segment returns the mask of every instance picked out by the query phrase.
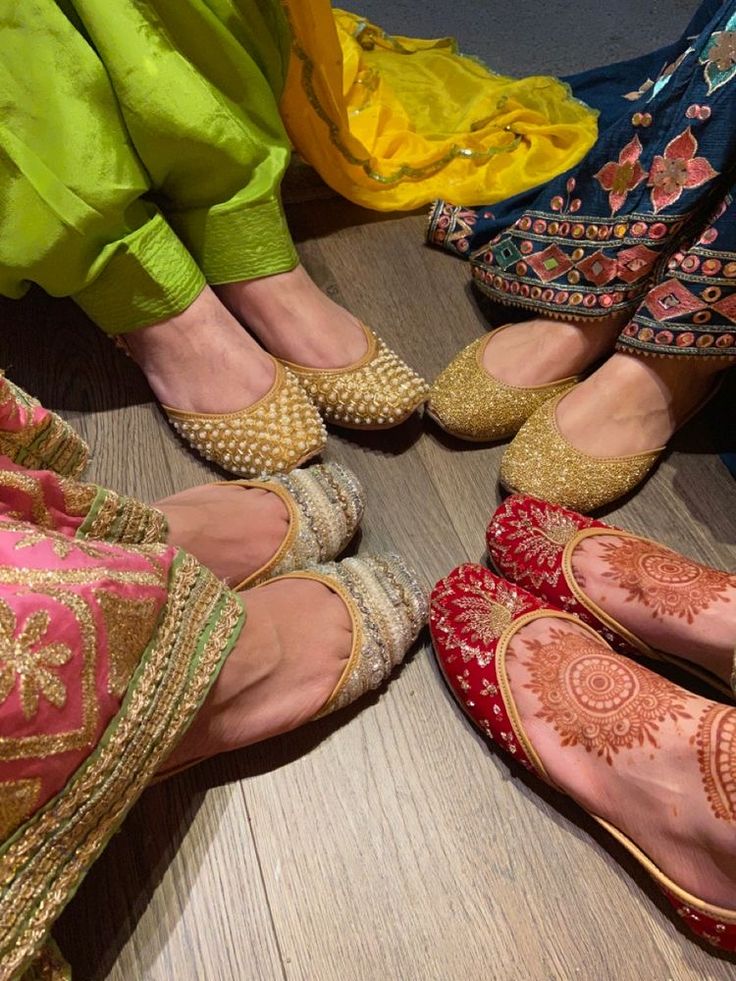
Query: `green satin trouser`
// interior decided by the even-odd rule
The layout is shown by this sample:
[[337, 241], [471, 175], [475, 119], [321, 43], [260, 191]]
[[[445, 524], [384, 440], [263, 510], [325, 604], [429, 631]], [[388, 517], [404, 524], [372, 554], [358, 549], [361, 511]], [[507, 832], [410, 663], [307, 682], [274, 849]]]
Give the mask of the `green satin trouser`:
[[282, 272], [293, 268], [298, 260], [282, 211], [278, 188], [289, 158], [289, 143], [276, 108], [288, 60], [289, 34], [278, 0], [5, 0], [0, 7], [0, 294], [20, 298], [33, 282], [54, 296], [71, 296], [102, 329], [113, 335], [154, 323], [185, 310], [208, 282], [218, 284]]

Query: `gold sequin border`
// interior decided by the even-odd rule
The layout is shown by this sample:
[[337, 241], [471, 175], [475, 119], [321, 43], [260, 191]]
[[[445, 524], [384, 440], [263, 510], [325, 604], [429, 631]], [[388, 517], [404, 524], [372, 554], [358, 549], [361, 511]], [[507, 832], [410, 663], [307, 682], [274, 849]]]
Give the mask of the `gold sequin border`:
[[421, 167], [414, 167], [404, 163], [389, 174], [382, 174], [373, 167], [370, 159], [356, 156], [341, 137], [339, 125], [335, 122], [317, 94], [314, 82], [315, 62], [298, 42], [287, 0], [282, 0], [282, 5], [290, 30], [293, 54], [301, 64], [301, 84], [306, 97], [316, 115], [326, 126], [330, 141], [348, 164], [360, 168], [367, 177], [378, 184], [389, 186], [404, 180], [417, 180], [435, 175], [457, 159], [489, 160], [499, 154], [513, 152], [522, 144], [524, 137], [508, 126], [498, 132], [509, 140], [505, 145], [491, 147], [481, 151], [453, 144], [442, 156]]
[[167, 523], [164, 514], [158, 510], [134, 498], [125, 496], [103, 488], [97, 488], [97, 492], [81, 525], [77, 532], [77, 536], [120, 543], [139, 544], [149, 544], [164, 541], [167, 531]]
[[43, 592], [71, 611], [79, 628], [82, 639], [82, 721], [78, 729], [51, 734], [41, 734], [16, 738], [10, 737], [0, 737], [0, 761], [5, 762], [23, 758], [40, 757], [78, 749], [90, 743], [98, 724], [99, 708], [95, 689], [97, 641], [96, 627], [90, 608], [83, 598], [76, 594], [60, 589], [51, 588]]

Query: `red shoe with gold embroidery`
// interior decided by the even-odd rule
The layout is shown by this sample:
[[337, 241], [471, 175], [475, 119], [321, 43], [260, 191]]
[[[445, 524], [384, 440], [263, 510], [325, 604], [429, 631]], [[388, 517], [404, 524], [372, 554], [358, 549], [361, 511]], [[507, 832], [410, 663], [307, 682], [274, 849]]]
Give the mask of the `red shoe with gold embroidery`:
[[666, 552], [667, 578], [677, 585], [678, 573], [683, 572], [682, 585], [687, 585], [688, 574], [681, 567], [691, 562], [660, 544], [590, 518], [556, 504], [523, 495], [510, 495], [496, 510], [486, 530], [486, 542], [493, 565], [501, 575], [530, 591], [552, 606], [574, 614], [600, 634], [619, 653], [636, 659], [643, 656], [653, 660], [670, 662], [713, 687], [732, 700], [733, 692], [719, 677], [689, 661], [651, 646], [606, 612], [588, 596], [573, 574], [572, 556], [577, 546], [585, 539], [594, 536], [612, 534], [630, 544], [632, 574], [644, 581], [651, 576], [652, 569], [635, 567], [648, 560], [637, 554], [637, 545], [645, 544], [661, 552]]
[[[435, 585], [430, 602], [430, 629], [438, 661], [446, 680], [463, 710], [478, 728], [523, 766], [562, 794], [566, 792], [553, 783], [526, 733], [515, 703], [506, 669], [506, 655], [510, 642], [521, 627], [541, 617], [571, 622], [589, 635], [606, 656], [618, 657], [600, 637], [577, 617], [550, 607], [525, 590], [498, 577], [480, 565], [467, 564], [457, 568]], [[736, 910], [713, 906], [686, 891], [662, 872], [634, 842], [607, 821], [592, 814], [593, 818], [604, 828], [645, 868], [688, 927], [698, 936], [724, 951], [736, 951]], [[620, 704], [633, 697], [634, 686], [620, 695]], [[653, 675], [659, 684], [671, 684]], [[622, 674], [627, 670], [622, 657]], [[599, 671], [597, 677], [602, 680], [604, 673]]]

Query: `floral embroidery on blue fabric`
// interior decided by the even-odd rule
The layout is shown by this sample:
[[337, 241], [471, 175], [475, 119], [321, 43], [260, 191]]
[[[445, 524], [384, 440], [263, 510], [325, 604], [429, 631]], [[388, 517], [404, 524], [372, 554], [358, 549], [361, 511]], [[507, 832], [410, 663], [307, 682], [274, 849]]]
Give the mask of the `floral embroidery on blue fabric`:
[[639, 162], [643, 148], [639, 136], [635, 136], [621, 151], [616, 162], [608, 162], [594, 176], [604, 190], [609, 191], [609, 206], [613, 216], [623, 206], [630, 191], [636, 188], [648, 175]]
[[619, 347], [649, 354], [736, 357], [736, 204], [727, 192], [736, 182], [736, 98], [727, 84], [736, 76], [736, 0], [704, 0], [679, 42], [653, 55], [610, 67], [610, 79], [596, 72], [570, 80], [574, 93], [607, 115], [596, 144], [576, 167], [540, 188], [494, 204], [492, 210], [436, 204], [428, 236], [435, 243], [470, 260], [473, 278], [481, 290], [500, 303], [523, 307], [542, 317], [602, 319], [619, 313], [629, 318], [619, 338]]
[[712, 356], [727, 357], [736, 354], [736, 256], [714, 249], [725, 222], [730, 223], [729, 211], [733, 205], [732, 197], [728, 195], [720, 203], [706, 227], [688, 248], [675, 252], [662, 270], [661, 281], [649, 290], [631, 322], [624, 329], [618, 345], [621, 349], [632, 348], [666, 354], [689, 352]]
[[448, 251], [464, 256], [468, 253], [474, 226], [477, 220], [477, 214], [475, 209], [456, 206], [441, 201], [436, 203], [429, 217], [428, 230], [428, 235], [436, 244], [441, 245]]
[[651, 187], [651, 197], [653, 208], [655, 214], [678, 201], [684, 191], [700, 187], [718, 175], [716, 171], [705, 157], [696, 157], [698, 142], [689, 127], [667, 144], [663, 154], [654, 157], [649, 174], [648, 186]]
[[714, 32], [707, 44], [704, 51], [699, 60], [705, 67], [704, 72], [708, 87], [709, 95], [732, 80], [736, 73], [736, 13], [729, 19], [723, 30]]

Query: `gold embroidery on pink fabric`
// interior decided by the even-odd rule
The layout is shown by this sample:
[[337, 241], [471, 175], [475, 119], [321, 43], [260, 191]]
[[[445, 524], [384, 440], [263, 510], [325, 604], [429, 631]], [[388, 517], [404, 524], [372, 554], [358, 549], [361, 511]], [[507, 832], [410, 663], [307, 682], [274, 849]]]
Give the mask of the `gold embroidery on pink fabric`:
[[710, 808], [718, 819], [736, 822], [736, 710], [712, 702], [704, 710], [699, 721], [697, 736], [698, 762]]
[[46, 506], [43, 487], [40, 481], [29, 473], [23, 473], [16, 471], [0, 469], [0, 486], [19, 491], [29, 496], [31, 504], [30, 517], [35, 525], [42, 528], [50, 527], [51, 517]]
[[96, 499], [99, 488], [94, 484], [79, 482], [72, 479], [61, 478], [60, 483], [64, 499], [65, 509], [70, 516], [85, 517]]
[[0, 452], [29, 469], [52, 470], [61, 475], [77, 476], [85, 467], [89, 456], [88, 446], [68, 423], [55, 413], [47, 410], [41, 413], [41, 418], [34, 422], [30, 421], [40, 407], [40, 403], [0, 374], [0, 406], [14, 405], [18, 413], [24, 410], [27, 414], [27, 422], [22, 425], [20, 416], [15, 420], [20, 424], [18, 430], [0, 429]]
[[40, 643], [47, 632], [50, 624], [50, 614], [44, 610], [35, 611], [29, 615], [22, 626], [17, 625], [15, 614], [8, 604], [0, 599], [0, 704], [6, 700], [17, 684], [23, 713], [27, 721], [37, 714], [40, 695], [59, 710], [65, 705], [67, 692], [64, 684], [51, 669], [68, 663], [72, 656], [72, 651], [67, 645], [55, 642], [44, 645]]
[[41, 778], [31, 778], [0, 782], [0, 841], [5, 841], [34, 810], [41, 788]]
[[[0, 737], [0, 762], [33, 757], [44, 757], [89, 745], [98, 723], [99, 707], [95, 686], [95, 675], [97, 644], [97, 633], [94, 619], [88, 605], [80, 596], [62, 589], [50, 587], [44, 592], [71, 612], [79, 628], [82, 640], [81, 700], [82, 716], [79, 726], [70, 730], [51, 734], [43, 733], [13, 737], [9, 736]], [[60, 657], [63, 644], [48, 645], [57, 649], [55, 656]], [[7, 617], [2, 632], [7, 633], [10, 623]], [[94, 569], [98, 578], [101, 572]], [[59, 572], [55, 570], [55, 575], [60, 578]], [[43, 694], [48, 697], [46, 689]]]
[[651, 609], [654, 617], [678, 617], [692, 623], [696, 615], [716, 601], [730, 602], [727, 593], [729, 587], [736, 588], [736, 576], [705, 566], [666, 548], [638, 538], [618, 538], [614, 541], [601, 541], [602, 557], [609, 569], [602, 577], [627, 591], [629, 601], [641, 603]]
[[61, 794], [30, 819], [17, 838], [0, 849], [0, 975], [12, 978], [29, 963], [50, 927], [134, 801], [171, 752], [203, 700], [244, 614], [237, 598], [191, 557], [185, 555], [174, 573], [169, 599], [153, 644], [123, 710], [115, 718], [107, 739], [100, 742], [95, 760], [82, 766]]
[[647, 743], [658, 746], [655, 734], [663, 721], [691, 718], [683, 709], [688, 695], [666, 680], [608, 651], [593, 639], [560, 629], [553, 629], [549, 641], [531, 640], [524, 642], [531, 656], [524, 659], [532, 680], [524, 686], [537, 695], [542, 706], [536, 716], [551, 724], [560, 736], [562, 746], [583, 746], [587, 752], [594, 752], [612, 766], [614, 756], [622, 751]]
[[128, 599], [100, 589], [95, 595], [103, 616], [107, 637], [108, 659], [108, 691], [119, 697], [123, 695], [146, 647], [154, 634], [158, 613], [157, 603], [153, 599], [146, 600]]
[[58, 558], [65, 559], [76, 551], [95, 559], [104, 559], [111, 553], [92, 542], [73, 538], [49, 529], [39, 530], [25, 522], [4, 521], [0, 527], [5, 531], [22, 533], [22, 537], [13, 546], [15, 550], [21, 550], [41, 544], [47, 544]]

